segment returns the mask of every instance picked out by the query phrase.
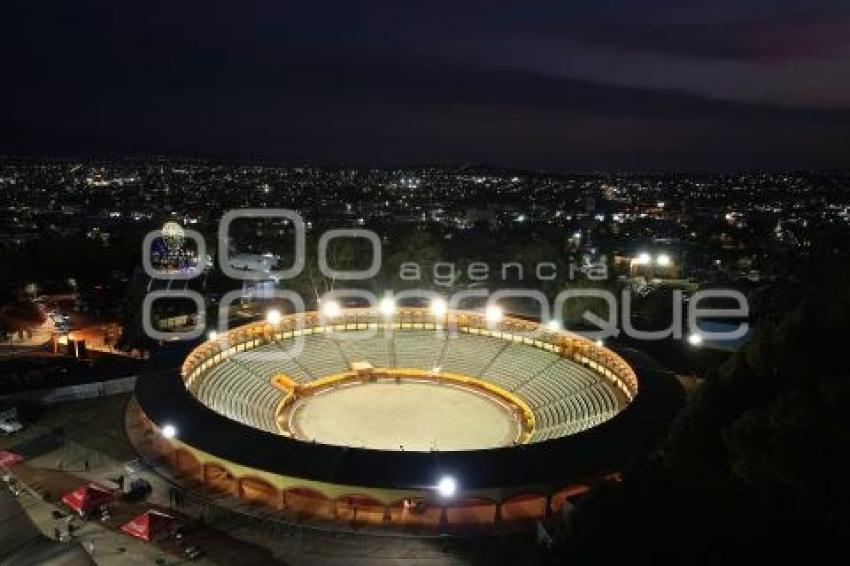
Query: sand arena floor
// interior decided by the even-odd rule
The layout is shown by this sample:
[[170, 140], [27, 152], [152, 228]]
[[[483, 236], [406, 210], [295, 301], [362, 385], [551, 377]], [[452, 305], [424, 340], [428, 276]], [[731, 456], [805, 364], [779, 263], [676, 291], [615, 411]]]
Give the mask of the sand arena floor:
[[491, 448], [508, 445], [514, 442], [520, 431], [519, 424], [508, 408], [496, 399], [481, 393], [453, 385], [411, 381], [392, 381], [349, 385], [329, 390], [301, 400], [290, 413], [290, 427], [301, 440], [314, 440], [321, 443], [388, 450], [425, 451], [434, 449], [445, 451]]

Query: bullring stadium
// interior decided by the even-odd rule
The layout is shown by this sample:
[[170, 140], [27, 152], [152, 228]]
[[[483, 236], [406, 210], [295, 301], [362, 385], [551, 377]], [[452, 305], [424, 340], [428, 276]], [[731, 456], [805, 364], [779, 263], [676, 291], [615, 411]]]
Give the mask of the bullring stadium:
[[143, 451], [154, 454], [184, 479], [285, 512], [300, 520], [353, 521], [386, 526], [430, 528], [518, 523], [550, 516], [598, 481], [616, 481], [619, 471], [664, 433], [682, 400], [671, 377], [655, 373], [643, 375], [625, 357], [589, 339], [535, 322], [502, 315], [498, 308], [478, 312], [432, 308], [338, 308], [333, 312], [278, 315], [213, 336], [193, 349], [177, 372], [141, 378], [136, 385], [137, 421], [144, 433]]

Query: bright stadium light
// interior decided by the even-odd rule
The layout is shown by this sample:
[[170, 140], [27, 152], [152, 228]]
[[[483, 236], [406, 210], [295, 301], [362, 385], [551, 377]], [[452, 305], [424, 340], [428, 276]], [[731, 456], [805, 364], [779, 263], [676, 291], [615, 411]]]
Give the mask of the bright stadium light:
[[650, 263], [651, 259], [649, 253], [643, 252], [638, 255], [637, 259], [637, 263], [640, 265], [647, 265]]
[[208, 334], [208, 340], [211, 341], [215, 341], [218, 339], [218, 335], [217, 331], [213, 330], [211, 330]]
[[268, 324], [275, 326], [279, 324], [282, 320], [282, 316], [279, 310], [275, 309], [270, 309], [266, 314], [266, 320]]
[[394, 314], [396, 307], [395, 302], [391, 296], [386, 296], [382, 298], [379, 304], [379, 310], [383, 315], [388, 317]]
[[441, 317], [445, 315], [447, 311], [447, 304], [445, 300], [440, 297], [435, 297], [431, 302], [430, 306], [430, 310], [433, 315], [437, 317]]
[[437, 485], [437, 490], [440, 496], [444, 498], [450, 498], [454, 497], [457, 491], [457, 481], [453, 477], [449, 476], [443, 476]]
[[687, 337], [688, 342], [691, 346], [698, 347], [703, 344], [703, 338], [700, 334], [696, 333], [692, 333]]
[[657, 265], [662, 267], [666, 267], [670, 265], [671, 263], [671, 259], [669, 255], [665, 254], [661, 254], [657, 256], [656, 261]]
[[170, 424], [165, 424], [161, 430], [162, 436], [168, 439], [172, 439], [176, 436], [177, 432], [176, 427]]
[[491, 304], [486, 307], [485, 316], [486, 320], [490, 323], [497, 323], [502, 320], [503, 313], [502, 309], [499, 305]]
[[338, 302], [333, 300], [329, 300], [322, 303], [321, 311], [324, 316], [328, 318], [334, 318], [338, 317], [341, 313], [341, 308]]

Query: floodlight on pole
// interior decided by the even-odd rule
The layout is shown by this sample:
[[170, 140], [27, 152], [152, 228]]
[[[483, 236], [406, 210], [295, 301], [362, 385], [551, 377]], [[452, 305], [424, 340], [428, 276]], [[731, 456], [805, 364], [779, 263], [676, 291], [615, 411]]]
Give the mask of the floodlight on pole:
[[323, 301], [321, 308], [321, 311], [324, 316], [328, 318], [334, 318], [338, 317], [341, 313], [341, 309], [340, 305], [337, 301], [333, 300], [329, 300], [327, 301]]
[[177, 431], [175, 425], [167, 424], [162, 427], [161, 431], [163, 438], [172, 439], [176, 437]]
[[395, 311], [396, 307], [395, 302], [391, 296], [389, 295], [382, 298], [379, 304], [379, 310], [384, 316], [389, 317], [393, 315]]
[[431, 301], [430, 308], [431, 314], [437, 317], [441, 317], [445, 315], [447, 311], [447, 304], [445, 300], [441, 297], [436, 297]]
[[456, 479], [449, 475], [441, 477], [436, 487], [437, 491], [441, 497], [446, 499], [453, 498], [456, 494], [458, 486]]
[[282, 320], [282, 316], [279, 310], [275, 309], [270, 309], [266, 314], [266, 320], [268, 324], [275, 326], [279, 324]]
[[486, 307], [485, 313], [485, 317], [488, 323], [494, 324], [500, 322], [503, 316], [503, 310], [499, 305], [491, 304]]

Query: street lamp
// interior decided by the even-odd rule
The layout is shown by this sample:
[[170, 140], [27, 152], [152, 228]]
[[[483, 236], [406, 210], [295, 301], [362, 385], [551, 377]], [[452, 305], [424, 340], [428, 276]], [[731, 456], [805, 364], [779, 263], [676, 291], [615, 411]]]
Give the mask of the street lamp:
[[176, 436], [177, 432], [176, 427], [170, 424], [167, 424], [162, 427], [161, 432], [163, 437], [168, 439], [172, 439]]
[[437, 491], [442, 498], [449, 499], [454, 497], [458, 489], [457, 481], [451, 476], [442, 476], [437, 485]]

